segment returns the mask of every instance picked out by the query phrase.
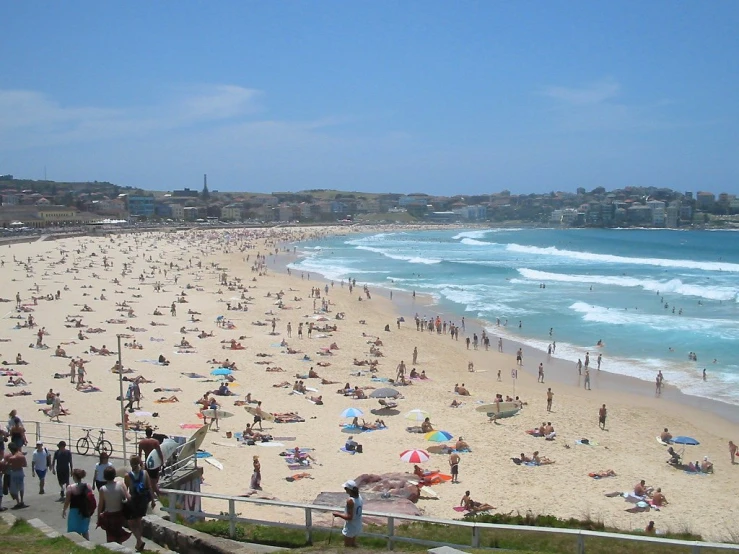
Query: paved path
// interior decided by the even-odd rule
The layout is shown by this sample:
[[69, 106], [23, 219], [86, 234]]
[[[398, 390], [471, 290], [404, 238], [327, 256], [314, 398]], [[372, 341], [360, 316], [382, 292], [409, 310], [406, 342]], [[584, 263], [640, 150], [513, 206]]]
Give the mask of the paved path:
[[[26, 520], [37, 518], [62, 534], [67, 532], [67, 522], [62, 517], [63, 503], [59, 501], [60, 497], [60, 489], [56, 477], [49, 471], [46, 478], [46, 494], [39, 495], [39, 480], [31, 476], [30, 459], [32, 451], [28, 450], [27, 455], [29, 466], [26, 470], [25, 487], [25, 503], [29, 506], [23, 509], [7, 511], [18, 517]], [[73, 463], [75, 468], [81, 468], [88, 472], [84, 482], [92, 483], [94, 475], [94, 468], [98, 460], [98, 456], [82, 456], [73, 452]], [[90, 527], [90, 541], [99, 544], [107, 543], [105, 531], [95, 527], [96, 516], [92, 517]], [[13, 502], [9, 496], [3, 498], [3, 505], [8, 508], [12, 508]], [[135, 539], [133, 535], [124, 545], [133, 549], [135, 545]], [[148, 550], [160, 550], [152, 541], [146, 541]]]

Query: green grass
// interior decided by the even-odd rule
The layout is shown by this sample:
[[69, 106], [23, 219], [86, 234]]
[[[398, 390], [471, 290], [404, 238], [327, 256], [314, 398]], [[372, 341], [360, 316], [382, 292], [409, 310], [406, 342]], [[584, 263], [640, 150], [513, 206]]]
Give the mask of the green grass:
[[71, 541], [63, 537], [50, 539], [25, 521], [18, 519], [12, 527], [0, 524], [0, 550], [4, 554], [27, 554], [31, 552], [35, 554], [90, 554], [111, 554], [108, 550], [98, 546], [93, 550], [88, 550], [76, 545]]
[[[498, 548], [522, 553], [555, 554], [570, 554], [576, 551], [576, 536], [542, 532], [523, 532], [515, 530], [486, 530], [480, 530], [480, 546], [485, 549]], [[236, 540], [265, 544], [309, 552], [343, 552], [340, 547], [336, 550], [329, 550], [329, 531], [313, 531], [313, 545], [307, 545], [304, 531], [257, 525], [236, 524]], [[530, 514], [512, 516], [496, 514], [466, 519], [470, 521], [614, 532], [618, 530], [608, 528], [601, 522], [590, 519], [580, 520], [573, 519], [561, 520], [555, 517]], [[596, 538], [588, 537], [585, 542], [587, 554], [690, 554], [691, 547], [662, 546], [625, 540]], [[412, 523], [405, 525], [395, 525], [395, 535], [449, 543], [470, 544], [471, 530], [430, 523]], [[206, 521], [192, 525], [196, 529], [215, 536], [228, 537], [229, 524], [224, 521]], [[363, 551], [386, 552], [387, 544], [384, 539], [364, 537], [358, 541]], [[425, 552], [430, 547], [396, 542], [394, 550], [402, 552]], [[660, 537], [684, 540], [700, 540], [699, 536], [686, 532], [674, 534], [663, 535]], [[331, 535], [331, 548], [343, 543], [338, 524]], [[367, 533], [385, 533], [387, 529], [383, 526], [364, 525]], [[713, 554], [719, 550], [703, 549], [703, 553]], [[473, 550], [464, 547], [465, 551], [480, 552], [485, 550]]]

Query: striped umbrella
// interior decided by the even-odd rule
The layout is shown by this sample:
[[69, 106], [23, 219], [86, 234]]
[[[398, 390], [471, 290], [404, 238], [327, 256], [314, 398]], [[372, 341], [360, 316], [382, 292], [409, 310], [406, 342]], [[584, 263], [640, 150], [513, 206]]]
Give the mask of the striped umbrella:
[[424, 437], [427, 441], [438, 442], [445, 442], [452, 439], [453, 435], [445, 431], [437, 430], [425, 434]]
[[425, 450], [419, 449], [412, 449], [402, 452], [400, 455], [401, 460], [408, 463], [415, 463], [413, 464], [424, 463], [430, 459], [430, 455]]

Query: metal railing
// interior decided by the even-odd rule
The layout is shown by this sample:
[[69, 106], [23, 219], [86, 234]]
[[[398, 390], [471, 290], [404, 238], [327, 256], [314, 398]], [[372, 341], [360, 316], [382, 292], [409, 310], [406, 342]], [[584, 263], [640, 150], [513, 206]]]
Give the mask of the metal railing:
[[[577, 554], [586, 554], [586, 537], [594, 538], [632, 541], [659, 545], [690, 548], [692, 554], [698, 554], [705, 548], [739, 552], [739, 544], [735, 544], [677, 540], [644, 535], [634, 535], [583, 530], [484, 523], [468, 521], [448, 520], [371, 511], [363, 511], [363, 516], [387, 519], [386, 533], [364, 532], [360, 536], [385, 539], [388, 550], [394, 550], [395, 543], [402, 542], [434, 547], [445, 546], [468, 548], [487, 548], [481, 545], [481, 535], [483, 530], [496, 530], [523, 533], [547, 533], [572, 536], [575, 541]], [[333, 527], [313, 525], [313, 512], [323, 513], [337, 511], [343, 512], [344, 508], [286, 502], [247, 497], [240, 497], [180, 490], [162, 489], [162, 494], [168, 495], [168, 506], [161, 509], [173, 515], [191, 516], [229, 521], [229, 536], [233, 539], [236, 535], [236, 523], [242, 523], [304, 530], [307, 543], [311, 544], [315, 530], [330, 531]], [[468, 529], [470, 540], [463, 544], [448, 542], [442, 542], [403, 536], [396, 534], [396, 524], [398, 520], [404, 522], [429, 524]], [[304, 511], [304, 523], [299, 524], [264, 520], [242, 517], [236, 513], [236, 503], [241, 503], [297, 509]], [[176, 508], [177, 495], [228, 502], [228, 510], [217, 513], [197, 512]]]
[[[90, 447], [93, 454], [100, 430], [105, 432], [105, 439], [109, 441], [114, 449], [110, 458], [122, 458], [123, 449], [120, 427], [116, 429], [47, 421], [24, 421], [29, 445], [36, 441], [41, 441], [51, 446], [55, 446], [60, 441], [65, 441], [69, 450], [76, 454], [76, 442], [87, 435], [85, 429], [93, 429], [90, 433]], [[144, 435], [144, 431], [128, 430], [127, 437], [133, 435], [132, 439], [127, 440], [127, 448], [131, 447], [128, 454], [133, 453], [139, 441]]]

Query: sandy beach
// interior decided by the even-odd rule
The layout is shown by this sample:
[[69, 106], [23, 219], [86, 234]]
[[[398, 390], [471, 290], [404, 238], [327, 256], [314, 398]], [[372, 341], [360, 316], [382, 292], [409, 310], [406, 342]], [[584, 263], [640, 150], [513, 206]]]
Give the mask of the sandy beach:
[[[261, 457], [263, 497], [311, 503], [321, 491], [340, 491], [342, 481], [367, 473], [411, 472], [414, 465], [400, 461], [401, 450], [434, 446], [420, 434], [408, 433], [407, 411], [425, 409], [434, 427], [465, 439], [473, 451], [460, 454], [459, 484], [444, 483], [433, 487], [439, 499], [421, 499], [417, 506], [428, 516], [450, 519], [461, 517], [454, 509], [467, 489], [475, 500], [495, 505], [500, 512], [531, 512], [578, 518], [591, 517], [625, 530], [642, 529], [653, 519], [658, 529], [689, 530], [708, 540], [729, 540], [739, 516], [735, 480], [739, 465], [731, 466], [727, 441], [737, 442], [736, 423], [683, 401], [676, 392], [657, 399], [633, 389], [645, 383], [628, 384], [592, 370], [592, 391], [582, 389], [569, 364], [526, 350], [514, 391], [527, 404], [517, 416], [491, 423], [476, 407], [500, 394], [514, 396], [511, 369], [516, 367], [515, 346], [506, 342], [503, 353], [497, 352], [497, 337], [491, 332], [490, 349], [466, 350], [465, 337], [481, 333], [480, 322], [467, 321], [458, 341], [443, 333], [417, 331], [412, 315], [437, 316], [433, 306], [424, 299], [377, 289], [367, 298], [359, 281], [350, 294], [348, 284], [326, 282], [313, 275], [283, 269], [294, 257], [294, 242], [346, 229], [302, 228], [264, 230], [232, 229], [113, 235], [11, 245], [0, 250], [4, 305], [1, 355], [6, 371], [20, 372], [27, 383], [3, 388], [4, 414], [15, 408], [24, 420], [48, 420], [37, 403], [51, 389], [58, 391], [69, 413], [62, 422], [112, 427], [119, 421], [118, 376], [110, 371], [118, 356], [94, 354], [92, 348], [116, 351], [116, 334], [127, 333], [141, 348], [123, 347], [123, 366], [153, 382], [141, 384], [141, 409], [159, 417], [129, 415], [132, 420], [145, 420], [167, 435], [189, 435], [201, 421], [197, 400], [220, 386], [219, 378], [210, 374], [226, 359], [237, 364], [229, 388], [235, 396], [215, 396], [222, 410], [235, 414], [209, 433], [203, 447], [223, 464], [223, 471], [205, 463], [204, 493], [244, 494], [249, 491], [252, 456]], [[241, 432], [253, 417], [234, 401], [243, 401], [248, 392], [268, 413], [296, 413], [305, 421], [292, 423], [263, 422], [263, 428], [285, 447], [241, 445], [225, 434]], [[429, 377], [401, 387], [397, 411], [370, 412], [381, 408], [377, 399], [355, 399], [336, 392], [347, 384], [364, 388], [367, 394], [390, 383], [401, 360]], [[666, 426], [672, 434], [696, 437], [701, 445], [685, 448], [685, 462], [708, 458], [716, 465], [714, 474], [690, 474], [665, 464], [669, 455], [655, 439]], [[639, 480], [661, 489], [670, 503], [658, 511], [631, 514], [624, 499], [606, 497], [605, 493], [631, 491]], [[84, 394], [66, 376], [55, 380], [54, 373], [69, 375], [69, 359], [53, 355], [59, 345], [67, 356], [85, 359], [86, 380], [101, 390]], [[290, 468], [279, 452], [296, 447], [310, 448], [315, 461], [305, 479], [286, 480], [302, 470]], [[359, 407], [367, 423], [381, 417], [388, 428], [369, 432], [343, 428], [342, 410]], [[518, 466], [511, 459], [538, 451], [555, 462], [550, 465]], [[432, 454], [424, 469], [449, 472], [448, 454]], [[525, 433], [549, 421], [557, 432], [553, 442]], [[314, 391], [292, 395], [293, 383], [312, 368], [321, 378], [301, 378]], [[339, 450], [351, 434], [363, 447], [363, 454], [351, 455]], [[357, 373], [369, 367], [354, 365], [354, 360], [377, 360], [377, 373]], [[609, 411], [604, 430], [598, 427], [598, 410], [604, 403]], [[617, 476], [594, 480], [587, 474], [613, 469]], [[545, 366], [545, 384], [537, 383], [537, 365]], [[454, 386], [463, 383], [471, 396], [455, 395]], [[549, 386], [554, 394], [551, 413], [547, 411], [546, 393]], [[309, 323], [337, 328], [308, 332]], [[269, 517], [295, 517], [295, 513], [274, 511]], [[39, 329], [44, 327], [43, 348], [36, 348]], [[36, 325], [17, 329], [31, 315]], [[381, 357], [369, 351], [377, 339]], [[12, 365], [19, 353], [27, 365]], [[153, 364], [162, 354], [170, 364]], [[179, 402], [156, 402], [175, 395]], [[21, 296], [21, 312], [16, 307], [16, 293]], [[412, 365], [414, 347], [418, 349], [417, 363]], [[244, 349], [231, 349], [232, 339]], [[31, 395], [8, 397], [25, 390]], [[321, 297], [311, 297], [316, 286]], [[587, 438], [591, 445], [575, 444]]]

